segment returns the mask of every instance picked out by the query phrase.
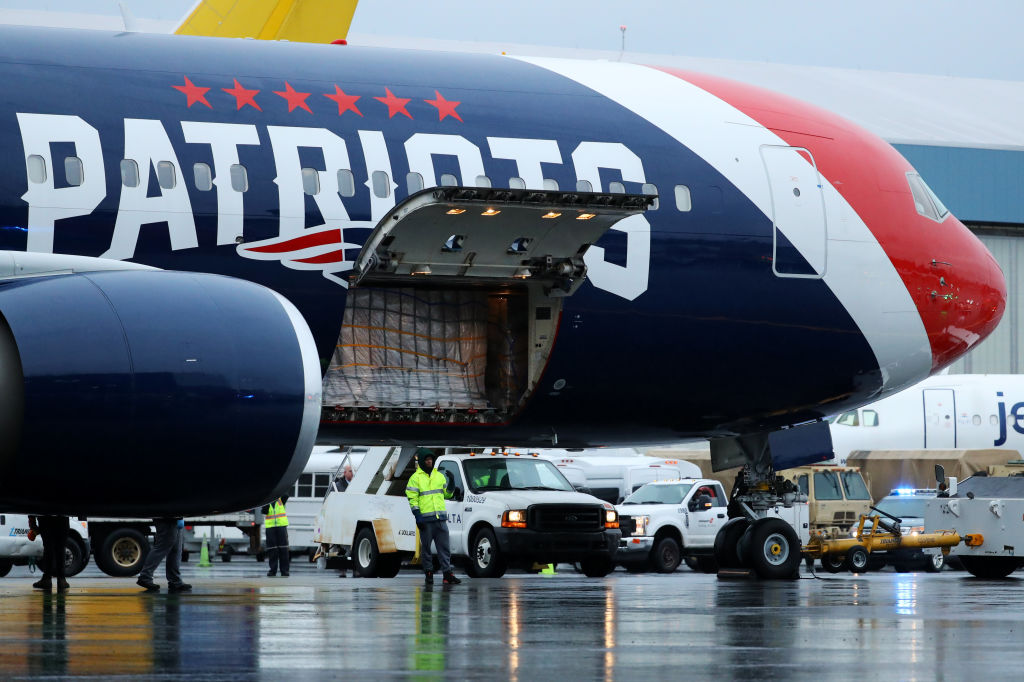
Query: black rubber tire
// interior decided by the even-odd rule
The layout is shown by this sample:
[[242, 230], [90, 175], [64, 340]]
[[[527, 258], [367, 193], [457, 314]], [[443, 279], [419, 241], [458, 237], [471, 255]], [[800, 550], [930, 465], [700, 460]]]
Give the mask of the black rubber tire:
[[126, 577], [135, 575], [141, 571], [146, 556], [150, 550], [149, 542], [141, 532], [132, 528], [121, 528], [113, 531], [105, 537], [100, 550], [94, 557], [98, 568], [108, 575], [115, 577]]
[[601, 578], [606, 576], [614, 570], [614, 563], [610, 558], [604, 557], [598, 557], [594, 558], [586, 559], [580, 561], [581, 570], [585, 576], [593, 578]]
[[700, 571], [699, 567], [697, 557], [693, 555], [688, 555], [683, 558], [683, 562], [693, 571]]
[[729, 520], [717, 533], [714, 544], [714, 557], [720, 568], [742, 568], [737, 552], [739, 541], [750, 525], [748, 519], [740, 517]]
[[387, 555], [381, 555], [378, 562], [377, 576], [381, 578], [393, 578], [397, 576], [400, 571], [402, 562], [401, 557], [392, 553]]
[[649, 557], [650, 564], [653, 571], [665, 574], [675, 572], [682, 560], [680, 547], [678, 542], [670, 536], [665, 536], [656, 540], [656, 541]]
[[0, 559], [0, 577], [4, 577], [8, 575], [12, 569], [13, 563], [8, 559]]
[[467, 571], [470, 576], [476, 578], [500, 578], [505, 574], [507, 567], [507, 562], [496, 539], [494, 532], [490, 527], [483, 527], [474, 534], [469, 547], [469, 561], [467, 567]]
[[71, 577], [78, 574], [84, 569], [88, 562], [88, 558], [85, 554], [84, 548], [76, 537], [69, 536], [66, 540], [65, 551], [65, 577]]
[[718, 565], [714, 557], [710, 556], [700, 556], [696, 558], [699, 571], [706, 574], [713, 574], [718, 572]]
[[380, 555], [374, 532], [371, 528], [364, 527], [358, 531], [351, 552], [353, 560], [354, 571], [362, 577], [370, 578], [377, 577], [379, 568]]
[[869, 561], [869, 553], [863, 545], [855, 545], [848, 550], [845, 558], [844, 565], [849, 572], [859, 574], [867, 572]]
[[799, 575], [799, 565], [802, 560], [799, 538], [790, 524], [779, 518], [761, 518], [749, 527], [748, 547], [743, 560], [763, 579], [787, 579]]
[[961, 561], [965, 570], [975, 577], [982, 579], [1002, 579], [1007, 577], [1020, 566], [1020, 559], [1009, 557], [978, 557], [961, 555]]
[[941, 552], [937, 552], [926, 556], [925, 571], [929, 573], [937, 573], [941, 572], [945, 565], [945, 555]]
[[845, 555], [827, 554], [823, 554], [820, 560], [822, 568], [829, 573], [837, 574], [845, 569]]

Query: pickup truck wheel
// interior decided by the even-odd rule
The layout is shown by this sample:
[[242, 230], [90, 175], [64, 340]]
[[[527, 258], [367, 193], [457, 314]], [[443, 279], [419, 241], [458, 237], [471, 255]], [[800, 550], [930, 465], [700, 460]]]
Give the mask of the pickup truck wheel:
[[714, 557], [720, 567], [725, 568], [740, 568], [741, 564], [737, 552], [737, 545], [749, 525], [748, 519], [740, 517], [729, 520], [717, 533], [714, 544]]
[[822, 569], [830, 573], [838, 573], [844, 570], [845, 556], [831, 553], [822, 555], [821, 560]]
[[401, 568], [401, 557], [396, 555], [381, 555], [378, 561], [378, 568], [377, 575], [381, 578], [393, 578], [397, 576]]
[[81, 572], [84, 568], [88, 561], [88, 557], [84, 556], [84, 549], [74, 537], [67, 537], [65, 545], [65, 555], [64, 559], [65, 569], [65, 576], [71, 577]]
[[107, 535], [102, 544], [100, 552], [95, 555], [96, 564], [105, 573], [113, 577], [125, 577], [137, 574], [142, 568], [144, 560], [150, 549], [147, 539], [140, 531], [132, 528], [120, 528]]
[[651, 568], [658, 573], [671, 573], [675, 571], [681, 562], [681, 553], [679, 545], [673, 538], [666, 536], [659, 539], [655, 544], [650, 556]]
[[9, 559], [0, 559], [0, 577], [4, 577], [9, 574], [13, 565]]
[[361, 577], [376, 577], [380, 556], [373, 530], [369, 528], [363, 528], [357, 533], [352, 553], [353, 557], [354, 569]]
[[982, 579], [1002, 579], [1007, 577], [1020, 566], [1020, 559], [1008, 557], [978, 557], [961, 555], [961, 560], [965, 570], [975, 577]]
[[778, 518], [761, 518], [750, 526], [748, 550], [744, 558], [746, 563], [763, 579], [784, 579], [798, 575], [801, 558], [799, 538], [790, 524]]
[[614, 570], [614, 563], [609, 559], [605, 557], [599, 557], [597, 558], [587, 559], [580, 562], [582, 571], [585, 576], [595, 578], [605, 577]]
[[475, 578], [498, 578], [505, 574], [506, 568], [506, 563], [493, 531], [486, 527], [479, 530], [473, 538], [470, 548], [470, 560], [468, 566], [468, 573]]
[[855, 545], [848, 550], [844, 564], [847, 569], [853, 573], [866, 573], [869, 561], [869, 554], [864, 546], [860, 545]]
[[935, 573], [941, 572], [945, 564], [945, 555], [940, 552], [937, 552], [928, 556], [925, 566], [926, 572]]

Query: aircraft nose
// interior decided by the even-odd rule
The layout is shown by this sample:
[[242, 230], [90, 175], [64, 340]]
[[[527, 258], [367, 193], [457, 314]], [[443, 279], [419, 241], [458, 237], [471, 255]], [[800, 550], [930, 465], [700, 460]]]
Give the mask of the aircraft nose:
[[954, 239], [949, 239], [924, 267], [927, 274], [917, 302], [931, 342], [934, 373], [950, 364], [987, 337], [997, 326], [1005, 309], [1007, 292], [1006, 282], [1001, 268], [981, 241], [954, 217], [950, 216], [943, 227], [952, 229]]

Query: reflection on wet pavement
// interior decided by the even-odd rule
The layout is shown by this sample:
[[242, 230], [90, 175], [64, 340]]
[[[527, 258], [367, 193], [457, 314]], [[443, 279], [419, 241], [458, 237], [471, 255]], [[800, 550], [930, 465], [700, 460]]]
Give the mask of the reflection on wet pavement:
[[140, 593], [129, 581], [96, 576], [75, 580], [70, 595], [45, 595], [31, 590], [29, 578], [0, 581], [0, 676], [98, 676], [285, 679], [290, 675], [339, 675], [345, 671], [423, 679], [502, 678], [525, 681], [545, 678], [598, 680], [694, 677], [820, 678], [827, 669], [850, 679], [871, 675], [902, 679], [961, 678], [982, 667], [988, 675], [1016, 676], [1024, 663], [1018, 636], [1024, 623], [1024, 612], [1017, 607], [1024, 580], [979, 581], [962, 574], [875, 574], [865, 577], [836, 576], [779, 583], [729, 582], [685, 571], [669, 576], [616, 574], [594, 581], [568, 572], [553, 576], [509, 576], [500, 580], [466, 580], [463, 585], [424, 587], [418, 574], [404, 574], [393, 580], [340, 580], [332, 572], [298, 571], [288, 580], [266, 578], [237, 571], [190, 575], [196, 592], [182, 595]]

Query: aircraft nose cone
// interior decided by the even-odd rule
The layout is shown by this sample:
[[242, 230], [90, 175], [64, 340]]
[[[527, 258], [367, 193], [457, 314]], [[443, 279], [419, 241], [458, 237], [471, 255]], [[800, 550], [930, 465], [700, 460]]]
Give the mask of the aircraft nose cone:
[[1007, 291], [1006, 282], [1001, 268], [981, 241], [954, 218], [949, 218], [960, 232], [957, 246], [944, 258], [935, 257], [929, 265], [932, 286], [925, 294], [921, 307], [931, 339], [934, 372], [950, 364], [983, 340], [996, 328], [1005, 310]]

